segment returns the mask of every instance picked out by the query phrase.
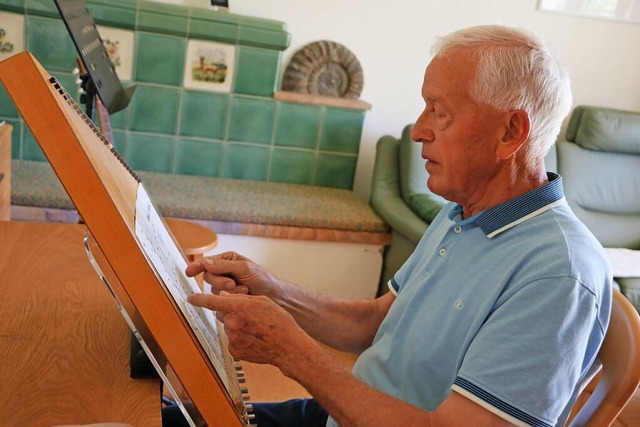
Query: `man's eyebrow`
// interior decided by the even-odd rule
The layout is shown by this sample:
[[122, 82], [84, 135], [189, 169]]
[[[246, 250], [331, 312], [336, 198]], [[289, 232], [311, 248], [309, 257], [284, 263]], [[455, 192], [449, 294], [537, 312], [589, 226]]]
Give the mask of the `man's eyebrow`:
[[442, 101], [442, 98], [439, 96], [427, 96], [426, 98], [427, 102], [433, 103], [436, 102]]

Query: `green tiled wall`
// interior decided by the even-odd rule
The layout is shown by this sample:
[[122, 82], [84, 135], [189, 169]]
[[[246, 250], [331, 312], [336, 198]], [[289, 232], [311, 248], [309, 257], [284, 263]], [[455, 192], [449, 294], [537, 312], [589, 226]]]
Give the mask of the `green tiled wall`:
[[[285, 23], [201, 9], [194, 9], [146, 1], [122, 0], [86, 0], [96, 24], [134, 31], [133, 81], [123, 82], [126, 87], [135, 84], [137, 88], [129, 106], [111, 117], [115, 147], [134, 169], [229, 178], [307, 184], [352, 189], [365, 111], [279, 101], [273, 98], [282, 68], [282, 51], [288, 47], [290, 38]], [[0, 10], [24, 15], [26, 32], [25, 46], [51, 74], [55, 76], [70, 93], [76, 93], [76, 78], [72, 73], [77, 53], [52, 0], [5, 0], [0, 5]], [[182, 85], [188, 39], [210, 40], [236, 45], [236, 60], [231, 93], [217, 93], [186, 89]], [[0, 86], [0, 119], [13, 125], [12, 149], [14, 158], [45, 161], [43, 154], [4, 89]]]

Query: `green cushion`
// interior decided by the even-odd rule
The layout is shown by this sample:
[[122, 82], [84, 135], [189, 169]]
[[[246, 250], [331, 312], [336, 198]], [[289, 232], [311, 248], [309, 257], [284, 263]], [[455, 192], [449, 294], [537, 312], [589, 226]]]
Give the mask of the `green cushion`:
[[635, 308], [640, 314], [640, 278], [616, 278], [615, 280], [620, 286], [622, 292], [630, 301]]
[[590, 109], [587, 109], [583, 112], [581, 121], [576, 136], [576, 143], [587, 149], [621, 153], [636, 154], [640, 154], [640, 114], [631, 112]]
[[[259, 182], [199, 176], [136, 171], [162, 215], [172, 217], [231, 222], [369, 232], [388, 232], [388, 226], [374, 211], [371, 206], [360, 199], [353, 191], [326, 187], [272, 182]], [[18, 160], [14, 159], [12, 163], [12, 191], [11, 200], [13, 205], [65, 209], [76, 209], [48, 162]]]
[[410, 197], [410, 201], [409, 205], [414, 212], [424, 220], [430, 224], [447, 201], [439, 196], [432, 194], [412, 194]]

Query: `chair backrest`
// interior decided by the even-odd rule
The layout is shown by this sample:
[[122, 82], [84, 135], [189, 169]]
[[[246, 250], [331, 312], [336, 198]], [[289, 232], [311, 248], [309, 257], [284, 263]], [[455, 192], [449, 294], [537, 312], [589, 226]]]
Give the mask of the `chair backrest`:
[[566, 199], [578, 218], [587, 226], [604, 247], [640, 249], [640, 112], [635, 112], [587, 106], [579, 106], [574, 109], [567, 127], [565, 138], [556, 144], [557, 170], [563, 178]]
[[601, 427], [608, 426], [614, 421], [636, 390], [640, 384], [640, 317], [631, 303], [618, 291], [614, 290], [610, 323], [602, 346], [597, 357], [602, 365], [602, 369], [597, 378], [598, 382], [591, 394], [583, 405], [575, 415], [568, 425], [572, 427]]

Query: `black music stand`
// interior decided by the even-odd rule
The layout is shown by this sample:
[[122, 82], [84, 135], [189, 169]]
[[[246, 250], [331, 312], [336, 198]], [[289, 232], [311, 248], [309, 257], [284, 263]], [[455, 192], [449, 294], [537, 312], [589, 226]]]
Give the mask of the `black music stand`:
[[86, 114], [93, 119], [93, 107], [96, 93], [97, 94], [110, 115], [127, 107], [136, 88], [135, 85], [125, 89], [122, 85], [113, 65], [109, 58], [88, 8], [85, 0], [53, 0], [70, 34], [87, 73], [80, 75], [81, 86], [85, 93], [84, 97], [81, 101], [86, 104]]

